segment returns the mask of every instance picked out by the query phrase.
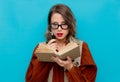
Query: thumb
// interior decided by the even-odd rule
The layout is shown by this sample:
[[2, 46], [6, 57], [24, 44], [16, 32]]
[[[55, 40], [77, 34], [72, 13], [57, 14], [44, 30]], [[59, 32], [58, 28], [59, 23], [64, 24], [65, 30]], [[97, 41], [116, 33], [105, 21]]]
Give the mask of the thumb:
[[68, 55], [67, 57], [67, 60], [70, 61], [71, 61], [71, 59]]

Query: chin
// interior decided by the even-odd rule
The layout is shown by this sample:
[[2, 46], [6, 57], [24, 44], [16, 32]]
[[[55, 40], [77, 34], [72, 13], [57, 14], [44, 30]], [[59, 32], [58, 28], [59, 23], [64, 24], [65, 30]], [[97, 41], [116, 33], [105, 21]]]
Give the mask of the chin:
[[57, 38], [58, 40], [62, 40], [64, 38]]
[[63, 37], [57, 37], [58, 40], [63, 40], [65, 38]]

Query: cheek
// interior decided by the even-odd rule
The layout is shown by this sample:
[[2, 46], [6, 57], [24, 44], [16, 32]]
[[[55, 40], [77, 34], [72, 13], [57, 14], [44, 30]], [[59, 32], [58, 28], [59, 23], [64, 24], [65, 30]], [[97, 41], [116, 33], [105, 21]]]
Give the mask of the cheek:
[[69, 32], [69, 30], [66, 30], [64, 33], [65, 36], [67, 36]]

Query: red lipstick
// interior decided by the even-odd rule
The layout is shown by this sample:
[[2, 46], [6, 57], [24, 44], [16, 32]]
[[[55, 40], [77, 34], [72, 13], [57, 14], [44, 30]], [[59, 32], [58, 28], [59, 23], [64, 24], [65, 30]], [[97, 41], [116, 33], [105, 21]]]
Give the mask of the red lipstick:
[[57, 34], [58, 37], [62, 37], [63, 35], [63, 33], [57, 33]]

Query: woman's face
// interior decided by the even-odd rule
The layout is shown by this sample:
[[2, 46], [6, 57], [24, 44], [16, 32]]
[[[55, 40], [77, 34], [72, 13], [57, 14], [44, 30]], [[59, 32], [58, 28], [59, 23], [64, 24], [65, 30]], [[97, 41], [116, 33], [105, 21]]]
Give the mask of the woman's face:
[[61, 40], [66, 40], [66, 36], [68, 35], [69, 31], [68, 26], [65, 22], [65, 21], [62, 16], [62, 15], [58, 13], [54, 13], [51, 18], [51, 31], [52, 31], [56, 38], [56, 39]]

